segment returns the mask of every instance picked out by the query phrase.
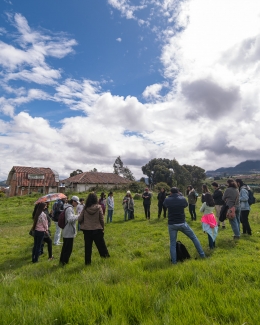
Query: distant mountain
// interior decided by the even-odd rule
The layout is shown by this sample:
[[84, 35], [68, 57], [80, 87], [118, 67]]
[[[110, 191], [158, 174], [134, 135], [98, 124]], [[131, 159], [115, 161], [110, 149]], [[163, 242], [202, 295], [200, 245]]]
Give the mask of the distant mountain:
[[6, 180], [4, 181], [0, 181], [0, 187], [7, 187]]
[[248, 160], [243, 162], [242, 162], [237, 165], [234, 167], [224, 167], [218, 168], [220, 169], [206, 171], [206, 175], [209, 177], [219, 176], [223, 176], [225, 173], [228, 177], [228, 175], [247, 174], [255, 174], [260, 173], [260, 160]]

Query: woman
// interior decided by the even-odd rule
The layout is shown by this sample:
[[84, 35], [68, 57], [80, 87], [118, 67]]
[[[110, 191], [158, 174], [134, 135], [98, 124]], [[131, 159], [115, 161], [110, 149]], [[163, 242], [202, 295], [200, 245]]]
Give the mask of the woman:
[[103, 212], [103, 215], [105, 215], [106, 209], [106, 196], [103, 191], [100, 196], [100, 198], [98, 202], [99, 206], [100, 204]]
[[92, 248], [93, 241], [94, 241], [101, 257], [106, 258], [110, 257], [104, 239], [104, 218], [101, 206], [97, 203], [99, 202], [95, 193], [90, 193], [87, 198], [85, 206], [79, 218], [80, 227], [84, 234], [85, 246], [85, 264], [90, 266], [91, 262]]
[[249, 214], [250, 210], [250, 206], [248, 202], [249, 197], [249, 193], [248, 191], [250, 188], [240, 179], [236, 179], [236, 181], [239, 187], [240, 197], [239, 196], [240, 202], [240, 211], [241, 209], [240, 216], [240, 220], [242, 224], [243, 234], [253, 235], [252, 234], [252, 233], [250, 225], [248, 219]]
[[195, 191], [193, 187], [190, 184], [187, 188], [186, 193], [188, 197], [189, 211], [191, 218], [192, 222], [194, 220], [195, 222], [196, 218], [196, 210], [195, 212], [196, 206], [197, 196]]
[[213, 212], [215, 205], [212, 195], [210, 193], [206, 193], [205, 196], [205, 201], [200, 209], [201, 212], [203, 212], [203, 216], [201, 220], [202, 224], [203, 231], [207, 233], [208, 235], [209, 248], [211, 249], [215, 248], [215, 240], [217, 236], [218, 230], [217, 222], [213, 213]]
[[43, 241], [44, 235], [48, 230], [48, 222], [46, 214], [42, 211], [47, 207], [46, 203], [39, 203], [34, 214], [34, 220], [32, 228], [33, 231], [34, 229], [34, 244], [32, 252], [32, 262], [34, 263], [38, 262], [39, 254], [40, 256], [41, 246]]
[[[211, 184], [214, 189], [213, 198], [215, 205], [216, 215], [218, 222], [218, 228], [220, 225], [220, 212], [222, 207], [224, 203], [222, 199], [223, 195], [223, 193], [219, 187], [218, 183], [214, 182]], [[225, 229], [225, 223], [226, 222], [222, 221], [222, 229]]]
[[166, 218], [166, 211], [167, 211], [166, 207], [163, 206], [163, 203], [166, 197], [166, 192], [164, 188], [161, 188], [160, 192], [159, 192], [157, 197], [158, 203], [158, 219], [160, 219], [161, 213], [163, 209], [164, 218]]
[[229, 208], [235, 206], [235, 210], [236, 216], [234, 219], [229, 219], [230, 224], [232, 228], [234, 235], [234, 239], [239, 239], [240, 237], [240, 217], [239, 198], [239, 193], [238, 188], [236, 182], [232, 179], [228, 179], [227, 181], [227, 185], [228, 187], [225, 192], [222, 198], [222, 199], [226, 204]]
[[40, 255], [44, 254], [43, 253], [44, 245], [44, 243], [47, 243], [48, 249], [48, 260], [50, 261], [54, 259], [54, 256], [52, 254], [52, 242], [50, 229], [51, 225], [51, 221], [50, 214], [48, 210], [49, 202], [46, 202], [46, 207], [43, 212], [45, 213], [48, 221], [48, 230], [44, 235], [43, 242], [42, 242]]
[[108, 208], [107, 215], [107, 223], [112, 222], [112, 220], [114, 209], [114, 203], [113, 192], [110, 192], [107, 199], [107, 204]]
[[62, 229], [63, 243], [61, 254], [60, 257], [60, 262], [62, 265], [66, 265], [69, 261], [73, 248], [73, 243], [77, 233], [76, 228], [76, 221], [78, 220], [79, 216], [74, 214], [74, 210], [80, 202], [79, 203], [79, 198], [76, 196], [72, 196], [71, 200], [66, 204], [64, 204], [65, 216], [65, 226], [63, 230]]
[[210, 193], [210, 190], [209, 192], [208, 188], [206, 184], [203, 184], [202, 187], [202, 191], [201, 202], [204, 203], [205, 201], [205, 195], [206, 193]]
[[134, 218], [134, 201], [131, 195], [131, 192], [129, 191], [127, 191], [126, 195], [123, 200], [124, 215], [124, 219], [125, 221], [130, 220]]

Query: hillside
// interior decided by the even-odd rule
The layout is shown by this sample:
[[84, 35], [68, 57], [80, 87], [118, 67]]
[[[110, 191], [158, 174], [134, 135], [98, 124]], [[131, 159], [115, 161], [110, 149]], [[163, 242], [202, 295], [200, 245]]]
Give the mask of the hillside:
[[224, 174], [228, 175], [247, 174], [253, 174], [260, 173], [260, 160], [247, 160], [245, 161], [240, 163], [234, 167], [224, 167], [218, 168], [220, 169], [206, 171], [206, 174], [208, 177], [213, 176], [223, 176]]
[[7, 187], [6, 180], [4, 181], [0, 181], [0, 187]]

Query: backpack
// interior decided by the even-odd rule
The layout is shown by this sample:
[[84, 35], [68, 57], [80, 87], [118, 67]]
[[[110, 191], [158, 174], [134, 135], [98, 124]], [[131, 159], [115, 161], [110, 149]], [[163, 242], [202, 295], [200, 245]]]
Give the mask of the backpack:
[[68, 222], [66, 224], [65, 219], [65, 212], [67, 208], [63, 210], [60, 214], [58, 220], [58, 226], [62, 229], [64, 229]]
[[248, 190], [248, 198], [249, 196], [248, 200], [248, 204], [251, 205], [256, 203], [256, 200], [254, 196], [252, 191], [249, 189]]
[[182, 244], [179, 240], [178, 242], [177, 240], [176, 245], [177, 261], [181, 261], [182, 263], [185, 259], [189, 259], [190, 258], [190, 254], [189, 254], [187, 249], [184, 244]]

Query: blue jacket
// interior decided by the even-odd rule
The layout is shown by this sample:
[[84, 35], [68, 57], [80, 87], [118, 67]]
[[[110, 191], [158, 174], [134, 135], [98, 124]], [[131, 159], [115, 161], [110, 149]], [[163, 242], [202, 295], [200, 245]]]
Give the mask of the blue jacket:
[[188, 205], [188, 203], [186, 199], [181, 194], [177, 193], [173, 193], [167, 197], [164, 201], [163, 205], [168, 209], [168, 223], [169, 225], [174, 224], [180, 224], [185, 222], [185, 215], [184, 210]]
[[250, 206], [248, 202], [249, 197], [248, 190], [247, 186], [245, 185], [243, 185], [240, 189], [240, 198], [239, 196], [240, 202], [240, 206], [241, 210], [250, 210]]

